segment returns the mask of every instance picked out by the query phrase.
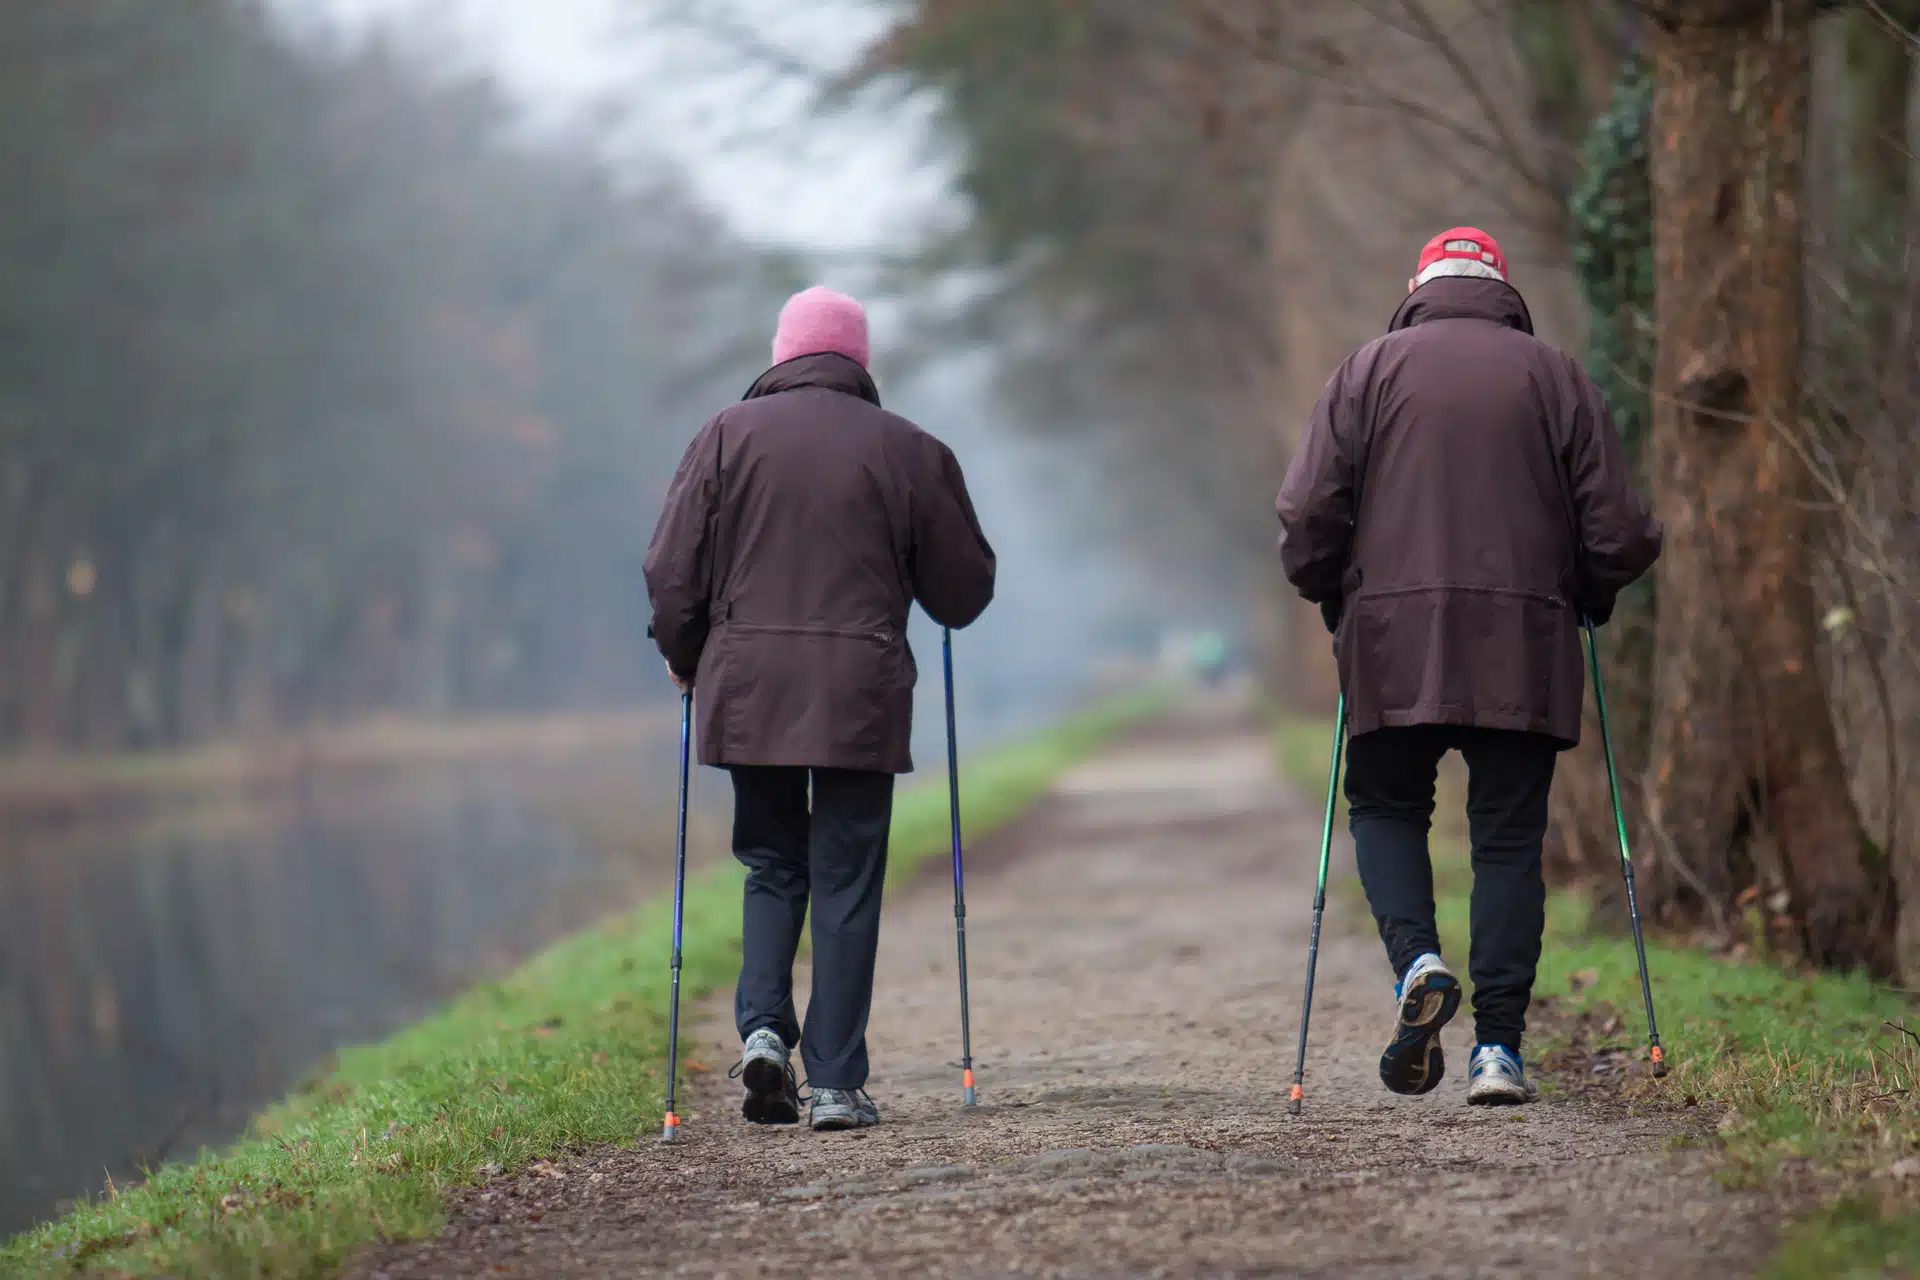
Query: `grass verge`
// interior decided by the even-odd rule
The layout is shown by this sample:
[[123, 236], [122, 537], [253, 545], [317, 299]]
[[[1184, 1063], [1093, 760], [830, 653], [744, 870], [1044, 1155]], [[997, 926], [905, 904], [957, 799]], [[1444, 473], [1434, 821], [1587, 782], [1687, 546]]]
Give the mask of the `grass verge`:
[[[1900, 1031], [1913, 1011], [1909, 999], [1859, 976], [1800, 971], [1753, 958], [1740, 960], [1649, 938], [1648, 960], [1670, 1073], [1663, 1082], [1637, 1077], [1627, 1088], [1634, 1100], [1713, 1105], [1724, 1112], [1715, 1140], [1723, 1181], [1755, 1187], [1785, 1176], [1801, 1179], [1815, 1209], [1788, 1228], [1766, 1274], [1774, 1280], [1920, 1274], [1920, 1038]], [[1631, 935], [1598, 924], [1589, 897], [1573, 888], [1549, 895], [1545, 944], [1535, 990], [1583, 1019], [1593, 1038], [1582, 1048], [1622, 1064], [1645, 1060], [1645, 1017]], [[1443, 948], [1451, 955], [1467, 954], [1470, 877], [1459, 798], [1447, 799], [1444, 791], [1434, 839], [1436, 901]], [[1281, 728], [1277, 747], [1281, 766], [1295, 783], [1319, 796], [1325, 789], [1331, 724], [1298, 721]]]
[[[334, 1067], [258, 1118], [230, 1149], [156, 1170], [136, 1188], [115, 1189], [0, 1247], [0, 1275], [130, 1275], [314, 1276], [331, 1274], [357, 1249], [375, 1239], [423, 1238], [441, 1227], [448, 1191], [562, 1152], [652, 1135], [661, 1123], [671, 902], [658, 901], [553, 946], [512, 975], [471, 990], [440, 1013], [379, 1044], [343, 1051]], [[969, 760], [962, 772], [963, 821], [974, 838], [1006, 822], [1041, 796], [1059, 773], [1165, 704], [1166, 694], [1154, 691], [1116, 697], [1040, 736]], [[739, 869], [729, 862], [695, 878], [687, 887], [683, 995], [690, 1000], [733, 978], [739, 955]], [[925, 858], [946, 852], [948, 811], [944, 776], [933, 772], [901, 793], [896, 803], [888, 874], [897, 885]]]

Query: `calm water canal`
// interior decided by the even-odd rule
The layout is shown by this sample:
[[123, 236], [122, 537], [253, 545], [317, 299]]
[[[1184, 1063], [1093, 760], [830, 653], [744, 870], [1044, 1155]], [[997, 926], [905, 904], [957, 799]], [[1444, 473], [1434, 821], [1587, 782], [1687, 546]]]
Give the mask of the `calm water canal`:
[[[311, 778], [268, 794], [168, 807], [164, 817], [34, 833], [0, 832], [0, 1232], [13, 1232], [116, 1177], [233, 1137], [251, 1113], [322, 1064], [337, 1046], [375, 1038], [420, 1016], [476, 979], [505, 969], [545, 943], [671, 881], [676, 718], [669, 712], [655, 728], [575, 753], [408, 765], [368, 774]], [[715, 849], [729, 789], [709, 772], [697, 790], [699, 846]]]

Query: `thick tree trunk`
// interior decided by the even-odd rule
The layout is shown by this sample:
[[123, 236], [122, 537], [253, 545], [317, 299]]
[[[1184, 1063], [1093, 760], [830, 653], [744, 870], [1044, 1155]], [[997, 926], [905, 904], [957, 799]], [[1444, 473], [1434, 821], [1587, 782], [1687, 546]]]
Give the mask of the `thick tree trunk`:
[[1648, 817], [1661, 838], [1649, 853], [1649, 904], [1668, 916], [1733, 918], [1741, 890], [1777, 876], [1807, 955], [1825, 965], [1889, 967], [1891, 913], [1885, 871], [1869, 865], [1816, 659], [1816, 617], [1809, 571], [1809, 477], [1796, 454], [1802, 329], [1801, 188], [1808, 105], [1811, 0], [1679, 0], [1657, 6], [1650, 36], [1656, 72], [1652, 159], [1656, 236], [1658, 348], [1653, 431], [1659, 508], [1669, 528], [1660, 570], [1655, 720]]

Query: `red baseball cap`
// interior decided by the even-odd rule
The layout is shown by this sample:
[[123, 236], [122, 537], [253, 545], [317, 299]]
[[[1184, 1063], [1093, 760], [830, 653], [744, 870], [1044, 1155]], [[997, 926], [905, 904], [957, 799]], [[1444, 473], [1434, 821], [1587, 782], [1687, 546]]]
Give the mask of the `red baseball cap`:
[[1427, 242], [1420, 256], [1414, 280], [1416, 286], [1442, 275], [1491, 277], [1506, 281], [1507, 263], [1497, 241], [1485, 232], [1473, 227], [1461, 226], [1444, 231]]

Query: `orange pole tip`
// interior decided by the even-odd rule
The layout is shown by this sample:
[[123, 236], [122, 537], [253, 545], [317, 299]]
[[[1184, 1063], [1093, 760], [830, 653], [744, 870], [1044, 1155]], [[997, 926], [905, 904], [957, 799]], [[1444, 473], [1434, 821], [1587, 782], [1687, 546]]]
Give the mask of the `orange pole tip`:
[[974, 1086], [974, 1077], [971, 1069], [963, 1069], [963, 1086], [970, 1088]]
[[1660, 1063], [1664, 1061], [1664, 1052], [1662, 1047], [1658, 1045], [1653, 1045], [1650, 1050], [1650, 1057], [1653, 1062]]
[[668, 1128], [677, 1128], [679, 1124], [679, 1119], [675, 1113], [667, 1112], [664, 1118], [664, 1125]]
[[1291, 1101], [1300, 1101], [1303, 1097], [1303, 1086], [1297, 1083], [1291, 1086], [1289, 1097]]

